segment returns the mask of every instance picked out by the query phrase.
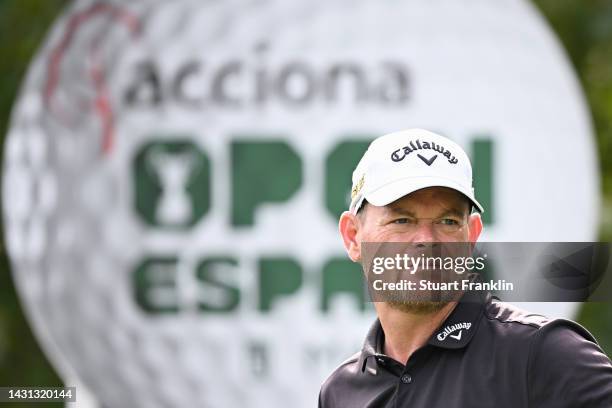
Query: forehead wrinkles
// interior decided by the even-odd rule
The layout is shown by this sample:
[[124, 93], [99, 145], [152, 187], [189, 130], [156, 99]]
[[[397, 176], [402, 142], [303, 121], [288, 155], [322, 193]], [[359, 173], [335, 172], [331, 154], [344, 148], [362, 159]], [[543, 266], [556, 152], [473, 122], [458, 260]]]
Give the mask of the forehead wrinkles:
[[384, 207], [384, 216], [400, 214], [418, 217], [417, 213], [424, 209], [428, 212], [434, 212], [438, 215], [449, 213], [455, 213], [458, 215], [463, 215], [469, 205], [465, 199], [458, 193], [444, 190], [433, 190], [435, 191], [418, 192], [414, 195], [404, 197], [393, 203]]

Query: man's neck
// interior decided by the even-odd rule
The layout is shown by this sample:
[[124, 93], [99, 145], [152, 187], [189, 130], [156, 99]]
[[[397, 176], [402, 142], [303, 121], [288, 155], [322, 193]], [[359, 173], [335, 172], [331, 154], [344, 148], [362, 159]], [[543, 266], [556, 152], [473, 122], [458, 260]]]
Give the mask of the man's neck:
[[419, 314], [402, 311], [392, 307], [386, 303], [376, 303], [377, 312], [385, 337], [384, 348], [383, 352], [390, 357], [405, 365], [413, 353], [427, 342], [433, 333], [446, 319], [454, 309], [458, 302], [450, 302], [441, 309], [427, 314]]

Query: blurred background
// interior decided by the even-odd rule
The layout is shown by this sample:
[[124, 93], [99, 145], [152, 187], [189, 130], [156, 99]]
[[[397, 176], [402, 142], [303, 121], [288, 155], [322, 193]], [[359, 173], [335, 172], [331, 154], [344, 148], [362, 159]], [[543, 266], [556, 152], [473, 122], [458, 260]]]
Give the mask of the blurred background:
[[[599, 240], [612, 241], [612, 138], [612, 2], [605, 0], [584, 1], [580, 0], [538, 0], [534, 2], [561, 41], [578, 76], [587, 100], [595, 130], [601, 178], [601, 193], [602, 207], [599, 231]], [[41, 45], [52, 24], [69, 2], [61, 0], [0, 0], [0, 98], [0, 137], [4, 138], [8, 131], [10, 114], [31, 60]], [[62, 382], [43, 353], [28, 324], [16, 292], [11, 274], [5, 245], [0, 245], [0, 385], [39, 386], [61, 386]], [[593, 333], [608, 354], [612, 356], [612, 305], [591, 303], [581, 306], [577, 320]], [[583, 214], [569, 214], [566, 216], [580, 220]]]

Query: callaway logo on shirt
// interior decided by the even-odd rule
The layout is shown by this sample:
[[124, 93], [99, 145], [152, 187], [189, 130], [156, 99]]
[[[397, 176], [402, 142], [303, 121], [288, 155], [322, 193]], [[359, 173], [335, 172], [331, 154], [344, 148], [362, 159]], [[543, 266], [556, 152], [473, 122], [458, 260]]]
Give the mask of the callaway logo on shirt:
[[[437, 335], [437, 339], [440, 341], [444, 341], [448, 336], [458, 341], [461, 341], [462, 333], [463, 329], [469, 330], [472, 324], [468, 322], [462, 322], [464, 323], [459, 323], [448, 326], [444, 328], [442, 332]], [[456, 334], [450, 334], [456, 331], [460, 331]]]

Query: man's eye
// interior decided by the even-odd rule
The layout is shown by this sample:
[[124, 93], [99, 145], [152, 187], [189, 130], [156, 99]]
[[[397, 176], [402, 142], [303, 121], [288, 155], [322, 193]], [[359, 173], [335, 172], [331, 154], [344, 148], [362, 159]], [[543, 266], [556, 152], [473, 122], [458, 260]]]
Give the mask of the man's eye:
[[414, 221], [408, 218], [399, 218], [392, 221], [396, 224], [413, 224], [414, 222]]
[[448, 225], [459, 225], [459, 222], [456, 220], [448, 218], [444, 218], [439, 220], [438, 221], [439, 224]]

